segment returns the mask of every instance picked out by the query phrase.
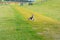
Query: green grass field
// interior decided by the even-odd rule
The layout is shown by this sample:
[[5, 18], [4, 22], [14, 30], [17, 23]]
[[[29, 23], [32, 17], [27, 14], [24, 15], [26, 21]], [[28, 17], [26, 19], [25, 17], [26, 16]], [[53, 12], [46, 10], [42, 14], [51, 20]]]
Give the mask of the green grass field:
[[[3, 6], [0, 6], [1, 10], [0, 8], [0, 40], [38, 40], [42, 39], [41, 36], [39, 38], [36, 33], [32, 28], [32, 27], [29, 23], [24, 20], [24, 19], [25, 18], [18, 14], [20, 12], [18, 12], [14, 9], [13, 9], [9, 6], [5, 5], [1, 5]], [[37, 37], [37, 38], [36, 39], [36, 37]]]
[[[34, 13], [37, 12], [38, 14], [39, 15], [39, 13], [44, 16], [51, 18], [55, 21], [56, 20], [59, 22], [60, 21], [59, 16], [60, 18], [59, 12], [60, 14], [60, 4], [59, 6], [60, 2], [59, 0], [55, 1], [57, 0], [50, 0], [52, 1], [48, 0], [50, 1], [40, 4], [36, 4], [35, 6], [35, 4], [32, 6], [30, 6], [26, 5], [25, 7], [25, 5], [21, 7], [24, 8], [26, 9], [20, 9], [20, 10], [19, 10], [14, 7], [18, 5], [13, 6], [11, 5], [0, 5], [0, 40], [60, 40], [60, 24], [54, 23], [49, 20], [49, 23], [48, 21], [45, 21], [48, 20], [48, 19], [45, 20], [44, 18], [44, 17], [40, 19], [42, 22], [38, 21], [40, 22], [35, 22], [27, 20], [25, 20], [25, 16], [27, 17], [27, 16], [31, 14], [26, 10], [27, 8], [29, 11], [33, 11]], [[29, 14], [26, 15], [22, 15], [26, 12], [27, 13]], [[22, 10], [23, 11], [24, 10], [24, 13], [20, 11]], [[36, 14], [36, 16], [37, 16], [37, 15]], [[40, 17], [41, 16], [39, 16], [39, 17]]]
[[37, 12], [41, 14], [52, 18], [56, 20], [60, 21], [60, 17], [59, 19], [60, 15], [60, 0], [55, 1], [57, 0], [48, 0], [45, 2], [40, 3], [40, 2], [35, 4], [35, 5], [32, 6], [34, 7], [30, 6], [24, 6], [24, 7], [29, 9], [30, 10], [35, 11], [33, 12]]

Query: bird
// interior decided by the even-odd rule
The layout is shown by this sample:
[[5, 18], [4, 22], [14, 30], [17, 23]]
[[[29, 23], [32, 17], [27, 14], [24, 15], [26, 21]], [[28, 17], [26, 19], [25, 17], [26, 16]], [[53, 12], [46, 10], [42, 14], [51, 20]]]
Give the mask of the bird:
[[32, 16], [28, 18], [28, 19], [33, 21], [34, 19], [34, 15], [32, 13]]

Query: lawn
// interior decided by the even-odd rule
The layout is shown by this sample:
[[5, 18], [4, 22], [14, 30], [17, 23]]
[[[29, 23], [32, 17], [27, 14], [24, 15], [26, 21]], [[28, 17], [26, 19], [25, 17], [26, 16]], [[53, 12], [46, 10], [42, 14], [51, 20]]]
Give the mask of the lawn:
[[60, 17], [59, 19], [60, 15], [60, 0], [55, 1], [57, 0], [48, 0], [46, 1], [41, 3], [40, 1], [35, 4], [32, 6], [24, 5], [23, 7], [27, 8], [28, 9], [38, 13], [48, 17], [50, 17], [56, 20], [60, 21]]
[[[59, 38], [60, 33], [59, 35], [60, 31], [59, 33], [60, 28], [59, 30], [60, 27], [58, 26], [60, 26], [58, 22], [59, 21], [54, 20], [50, 18], [39, 14], [31, 11], [31, 10], [26, 9], [26, 8], [15, 5], [15, 6], [12, 7], [14, 8], [19, 12], [21, 12], [18, 14], [22, 14], [24, 16], [24, 20], [30, 24], [32, 28], [40, 38], [40, 36], [43, 36], [42, 39], [39, 39], [40, 40], [57, 40], [58, 39], [59, 40], [60, 36]], [[29, 16], [31, 16], [32, 13], [34, 13], [36, 21], [35, 19], [35, 21], [31, 21], [27, 20]], [[58, 23], [58, 24], [57, 25], [57, 23]], [[58, 34], [57, 35], [57, 33], [58, 33]], [[35, 38], [34, 37], [34, 39], [35, 39]], [[32, 39], [31, 38], [31, 40], [32, 40]], [[37, 40], [38, 40], [38, 39], [37, 39]]]
[[24, 17], [20, 14], [19, 13], [19, 12], [10, 6], [8, 5], [3, 5], [1, 6], [0, 7], [0, 40], [40, 40], [41, 39], [42, 40], [43, 39], [42, 36], [37, 36], [36, 32], [32, 29], [32, 25], [28, 23], [28, 22], [24, 20]]
[[[51, 3], [50, 2], [52, 2], [53, 4], [54, 0], [53, 1], [52, 0], [47, 2], [47, 3], [44, 3], [40, 5], [39, 3], [38, 5], [29, 6], [27, 5], [27, 6], [18, 6], [18, 5], [2, 5], [0, 6], [0, 40], [60, 40], [60, 23], [59, 23], [60, 19], [57, 18], [55, 18], [55, 16], [60, 16], [55, 14], [57, 14], [55, 8], [53, 6], [50, 7], [50, 6], [47, 6], [47, 5], [51, 5]], [[33, 21], [28, 20], [28, 19], [31, 15], [34, 14], [35, 20]], [[54, 3], [56, 6], [57, 4]], [[60, 2], [58, 1], [58, 3]], [[60, 5], [58, 4], [58, 6]], [[57, 9], [58, 11], [59, 9]], [[54, 14], [52, 15], [52, 13]], [[46, 5], [46, 4], [48, 4]], [[45, 9], [47, 9], [45, 10]], [[59, 12], [58, 13], [59, 14]], [[57, 2], [56, 3], [57, 3]], [[49, 13], [49, 14], [48, 14]], [[51, 14], [51, 15], [50, 14]], [[58, 20], [59, 20], [59, 21]]]

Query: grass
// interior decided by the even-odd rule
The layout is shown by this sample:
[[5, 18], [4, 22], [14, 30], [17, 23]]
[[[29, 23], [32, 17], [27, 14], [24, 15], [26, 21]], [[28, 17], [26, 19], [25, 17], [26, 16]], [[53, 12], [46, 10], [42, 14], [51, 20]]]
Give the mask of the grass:
[[[20, 6], [14, 5], [12, 7], [11, 5], [2, 5], [2, 6], [0, 6], [0, 40], [60, 40], [59, 38], [60, 38], [60, 24], [57, 24], [59, 21], [55, 21], [59, 19], [55, 18], [55, 16], [57, 16], [56, 14], [58, 13], [55, 13], [55, 8], [51, 6], [47, 6], [48, 4], [46, 5], [46, 3], [40, 5], [39, 3], [38, 5], [33, 5], [33, 6], [23, 6], [23, 7], [22, 6], [21, 7]], [[28, 17], [30, 17], [32, 13], [34, 14], [36, 19], [35, 21], [30, 21], [30, 20], [28, 20]], [[54, 13], [53, 16], [54, 16], [54, 19], [52, 19], [53, 17], [52, 17], [52, 13], [51, 13], [51, 15], [50, 15], [50, 11]], [[54, 0], [53, 1], [48, 1], [47, 3], [49, 3], [49, 5], [50, 5], [50, 2], [52, 2], [53, 4]], [[54, 8], [54, 9], [51, 9], [51, 7]], [[45, 9], [47, 9], [45, 10]], [[39, 13], [41, 13], [39, 14]], [[55, 14], [55, 16], [54, 15]], [[55, 4], [55, 3], [54, 3]], [[56, 5], [57, 5], [57, 4]], [[32, 9], [32, 10], [31, 9]], [[38, 10], [38, 11], [37, 11]], [[49, 14], [48, 14], [49, 13]], [[55, 20], [54, 20], [55, 19]]]
[[[20, 12], [19, 15], [16, 16], [19, 16], [19, 17], [17, 17], [18, 19], [17, 21], [18, 21], [19, 25], [21, 24], [21, 27], [20, 28], [18, 27], [18, 29], [17, 30], [22, 29], [22, 30], [20, 30], [22, 34], [20, 34], [21, 35], [21, 40], [40, 40], [41, 39], [42, 40], [43, 39], [43, 36], [37, 36], [36, 32], [32, 29], [32, 25], [28, 21], [25, 20], [25, 18], [23, 19], [23, 21], [22, 20], [20, 21], [20, 19], [19, 19], [20, 18]], [[36, 36], [37, 38], [35, 38]], [[15, 9], [15, 10], [17, 10]], [[13, 7], [14, 8], [14, 7]], [[19, 20], [19, 21], [18, 20]], [[19, 21], [20, 21], [20, 22]], [[29, 37], [28, 37], [29, 36]]]
[[60, 17], [59, 19], [60, 15], [60, 1], [59, 0], [55, 1], [57, 0], [48, 0], [45, 2], [39, 3], [41, 2], [34, 4], [36, 5], [30, 6], [25, 5], [27, 6], [22, 6], [28, 9], [38, 13], [48, 17], [50, 17], [56, 20], [60, 21]]
[[[58, 33], [60, 33], [60, 32], [58, 32], [60, 27], [59, 27], [60, 25], [56, 23], [56, 21], [55, 20], [51, 21], [51, 19], [49, 19], [49, 17], [47, 18], [47, 20], [43, 19], [46, 18], [45, 16], [41, 16], [41, 15], [34, 12], [31, 12], [30, 10], [28, 10], [23, 7], [20, 7], [16, 5], [16, 6], [14, 6], [15, 9], [20, 12], [25, 17], [25, 21], [26, 21], [31, 24], [30, 25], [32, 25], [32, 28], [36, 33], [40, 37], [42, 35], [43, 37], [42, 37], [43, 39], [41, 39], [41, 40], [56, 40], [57, 38], [54, 37], [54, 34], [58, 37], [56, 33], [58, 32]], [[36, 19], [36, 18], [39, 19], [38, 21], [36, 20], [36, 21], [29, 21], [29, 20], [27, 20], [28, 18], [31, 15], [31, 13], [34, 13]], [[60, 35], [60, 34], [57, 34]], [[23, 12], [23, 11], [25, 11]], [[40, 17], [42, 17], [40, 18]], [[47, 20], [49, 20], [47, 21]], [[58, 28], [56, 29], [56, 28]], [[39, 18], [38, 17], [39, 17]], [[54, 22], [53, 22], [54, 21]], [[56, 23], [56, 24], [55, 23]], [[35, 39], [35, 38], [34, 38]], [[38, 40], [38, 39], [37, 40]], [[40, 40], [40, 39], [39, 40]]]
[[[16, 9], [12, 8], [9, 5], [5, 5], [6, 6], [2, 5], [1, 7], [3, 6], [3, 8], [1, 8], [2, 10], [0, 12], [2, 11], [4, 11], [2, 12], [2, 17], [0, 18], [0, 40], [40, 40], [41, 39], [41, 40], [43, 39], [42, 36], [37, 36], [36, 32], [32, 29], [32, 25], [27, 22], [27, 21], [24, 20], [24, 17], [21, 14], [19, 14], [19, 12]], [[4, 15], [4, 14], [6, 14]], [[0, 13], [1, 14], [1, 13]], [[12, 13], [12, 14], [11, 14]], [[9, 16], [8, 15], [9, 15]], [[12, 15], [12, 16], [11, 16]]]

